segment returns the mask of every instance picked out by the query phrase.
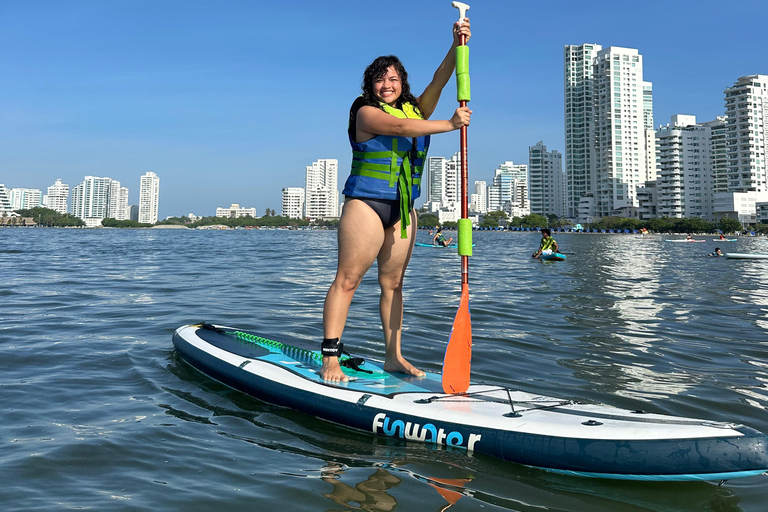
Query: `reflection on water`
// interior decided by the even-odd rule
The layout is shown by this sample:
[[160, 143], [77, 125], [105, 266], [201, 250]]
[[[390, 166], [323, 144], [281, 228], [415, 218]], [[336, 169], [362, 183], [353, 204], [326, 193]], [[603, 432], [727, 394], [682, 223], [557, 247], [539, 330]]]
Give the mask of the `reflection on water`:
[[337, 504], [355, 509], [376, 512], [391, 512], [397, 508], [398, 501], [387, 491], [401, 484], [401, 479], [381, 468], [374, 469], [372, 473], [364, 480], [356, 483], [354, 487], [343, 482], [341, 478], [346, 469], [341, 464], [331, 463], [323, 467], [321, 475], [322, 480], [333, 485], [333, 490], [329, 493], [322, 494]]

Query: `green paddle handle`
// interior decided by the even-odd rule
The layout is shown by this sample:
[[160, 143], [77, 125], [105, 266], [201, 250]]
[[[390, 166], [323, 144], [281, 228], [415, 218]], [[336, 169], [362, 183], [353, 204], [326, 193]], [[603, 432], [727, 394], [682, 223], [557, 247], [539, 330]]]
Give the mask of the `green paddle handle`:
[[458, 220], [458, 254], [461, 256], [472, 256], [472, 220], [464, 218]]
[[457, 99], [459, 102], [464, 101], [470, 101], [471, 97], [470, 90], [469, 63], [469, 47], [465, 45], [455, 47], [455, 58], [456, 64], [455, 68], [457, 87]]

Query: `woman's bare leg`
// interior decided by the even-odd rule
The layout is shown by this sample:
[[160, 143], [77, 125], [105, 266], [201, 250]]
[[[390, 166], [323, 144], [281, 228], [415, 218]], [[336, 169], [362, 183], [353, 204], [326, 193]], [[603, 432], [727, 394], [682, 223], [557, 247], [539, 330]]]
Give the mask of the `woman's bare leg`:
[[387, 371], [399, 372], [416, 376], [425, 376], [424, 372], [416, 368], [401, 355], [401, 341], [403, 317], [403, 299], [402, 290], [404, 275], [413, 249], [414, 239], [417, 223], [415, 212], [411, 212], [411, 223], [408, 228], [408, 239], [401, 239], [399, 222], [392, 227], [385, 230], [384, 242], [378, 257], [379, 284], [381, 288], [380, 305], [380, 312], [386, 349], [384, 368]]
[[[377, 214], [362, 201], [353, 199], [346, 202], [338, 227], [338, 264], [335, 279], [326, 296], [323, 313], [323, 326], [324, 338], [341, 338], [347, 318], [352, 298], [364, 275], [380, 252], [384, 238], [384, 230]], [[348, 380], [340, 368], [337, 357], [326, 357], [320, 370], [320, 377], [325, 380], [338, 382]]]

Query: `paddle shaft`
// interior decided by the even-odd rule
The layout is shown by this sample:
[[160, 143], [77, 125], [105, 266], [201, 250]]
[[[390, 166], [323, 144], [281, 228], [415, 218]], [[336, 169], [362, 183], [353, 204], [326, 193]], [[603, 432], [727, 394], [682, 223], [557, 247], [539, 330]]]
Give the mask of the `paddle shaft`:
[[[461, 196], [462, 200], [461, 207], [461, 218], [465, 219], [468, 218], [468, 164], [467, 159], [468, 155], [467, 140], [467, 125], [461, 127], [460, 132], [460, 150], [461, 172]], [[462, 254], [461, 259], [461, 279], [462, 285], [468, 284], [468, 256]], [[460, 35], [460, 45], [466, 45], [466, 36]], [[467, 107], [467, 101], [462, 99], [459, 103], [460, 107]]]

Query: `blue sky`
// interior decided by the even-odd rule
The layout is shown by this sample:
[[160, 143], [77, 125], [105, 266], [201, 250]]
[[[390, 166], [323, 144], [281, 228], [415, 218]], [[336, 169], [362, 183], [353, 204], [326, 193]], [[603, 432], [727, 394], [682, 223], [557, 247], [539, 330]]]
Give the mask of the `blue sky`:
[[[305, 166], [322, 157], [340, 160], [340, 189], [349, 169], [350, 151], [346, 137], [347, 109], [359, 91], [363, 68], [378, 55], [395, 53], [403, 60], [417, 95], [423, 90], [451, 44], [451, 23], [459, 16], [449, 0], [415, 2], [212, 0], [1, 0], [0, 5], [0, 182], [7, 186], [45, 189], [59, 177], [73, 188], [85, 175], [108, 176], [130, 188], [130, 203], [137, 202], [140, 175], [152, 170], [161, 178], [160, 215], [213, 215], [216, 207], [237, 202], [262, 214], [266, 208], [280, 210], [280, 189], [287, 186], [303, 186]], [[541, 140], [550, 148], [563, 152], [563, 45], [589, 43], [637, 48], [644, 57], [644, 79], [653, 82], [655, 124], [666, 124], [674, 113], [692, 114], [705, 121], [723, 114], [723, 90], [743, 75], [768, 73], [768, 45], [764, 30], [768, 2], [753, 0], [730, 3], [706, 0], [613, 2], [474, 0], [468, 13], [473, 27], [470, 62], [473, 118], [468, 135], [470, 180], [490, 179], [499, 162], [527, 163], [528, 147]], [[458, 133], [434, 135], [430, 155], [449, 157], [458, 150]], [[448, 118], [456, 106], [454, 80], [450, 81], [433, 118]]]

